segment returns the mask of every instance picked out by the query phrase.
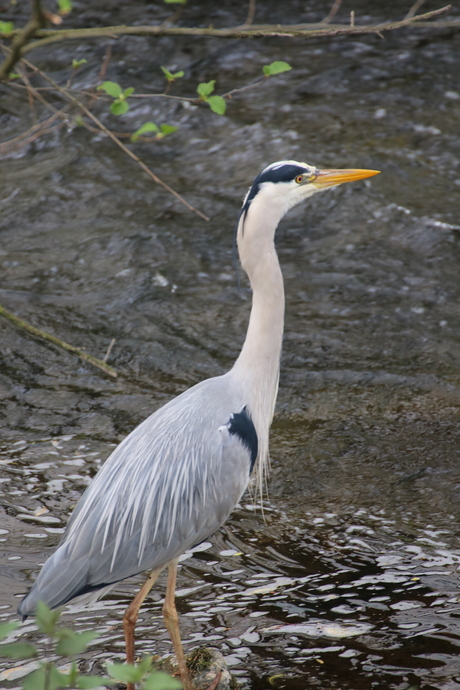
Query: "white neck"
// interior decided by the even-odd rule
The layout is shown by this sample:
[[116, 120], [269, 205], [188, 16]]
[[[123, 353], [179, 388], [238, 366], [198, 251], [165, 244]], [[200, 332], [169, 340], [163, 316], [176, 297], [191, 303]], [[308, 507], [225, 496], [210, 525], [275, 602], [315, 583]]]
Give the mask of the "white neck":
[[259, 446], [257, 468], [260, 488], [263, 488], [263, 479], [268, 461], [268, 438], [278, 389], [279, 369], [284, 322], [284, 292], [283, 279], [274, 244], [274, 237], [277, 225], [283, 214], [276, 205], [272, 205], [258, 195], [253, 201], [249, 208], [245, 219], [241, 217], [238, 229], [238, 246], [241, 263], [249, 278], [253, 293], [252, 308], [246, 338], [241, 352], [232, 370], [245, 385], [249, 411], [251, 415], [257, 431]]

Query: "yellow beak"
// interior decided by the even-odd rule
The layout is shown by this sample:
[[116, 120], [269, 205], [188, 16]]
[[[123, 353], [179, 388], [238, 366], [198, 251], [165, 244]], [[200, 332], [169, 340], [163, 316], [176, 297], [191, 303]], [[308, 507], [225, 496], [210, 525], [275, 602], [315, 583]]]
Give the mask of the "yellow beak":
[[320, 170], [315, 174], [314, 178], [309, 180], [309, 182], [320, 189], [324, 189], [344, 183], [367, 178], [378, 174], [381, 172], [375, 170], [357, 169], [327, 170]]

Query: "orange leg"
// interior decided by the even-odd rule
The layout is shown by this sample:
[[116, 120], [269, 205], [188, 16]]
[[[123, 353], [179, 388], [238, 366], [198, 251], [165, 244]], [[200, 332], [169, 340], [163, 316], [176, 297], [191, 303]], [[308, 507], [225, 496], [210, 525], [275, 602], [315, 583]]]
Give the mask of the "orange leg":
[[184, 690], [193, 690], [192, 685], [186, 663], [181, 641], [178, 620], [178, 616], [175, 604], [175, 595], [177, 568], [178, 559], [176, 559], [169, 564], [168, 579], [164, 604], [163, 609], [164, 621], [170, 635], [178, 665], [181, 678], [183, 684]]
[[[140, 607], [157, 579], [163, 568], [152, 571], [147, 580], [136, 596], [126, 610], [124, 616], [123, 621], [126, 649], [126, 662], [132, 664], [135, 660], [135, 642], [134, 633]], [[134, 690], [134, 683], [127, 683], [127, 690]]]

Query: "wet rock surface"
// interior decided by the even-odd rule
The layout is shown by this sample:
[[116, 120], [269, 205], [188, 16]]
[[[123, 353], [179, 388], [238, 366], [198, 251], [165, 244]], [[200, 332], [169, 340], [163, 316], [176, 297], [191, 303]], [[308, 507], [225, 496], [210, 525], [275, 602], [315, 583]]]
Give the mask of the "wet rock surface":
[[[193, 95], [197, 82], [216, 78], [219, 93], [255, 79], [263, 65], [280, 58], [292, 63], [293, 71], [231, 101], [226, 116], [163, 101], [136, 101], [123, 121], [94, 108], [107, 126], [132, 131], [148, 119], [178, 125], [179, 131], [159, 144], [133, 146], [146, 163], [212, 220], [206, 224], [153, 184], [105, 139], [76, 128], [47, 135], [0, 162], [0, 303], [30, 323], [102, 358], [113, 338], [117, 338], [109, 361], [120, 374], [116, 381], [75, 358], [25, 334], [6, 321], [1, 322], [0, 574], [2, 619], [13, 618], [17, 599], [30, 585], [41, 562], [52, 551], [78, 498], [114, 446], [154, 409], [202, 378], [222, 373], [231, 366], [244, 339], [251, 294], [235, 289], [231, 234], [242, 196], [261, 167], [277, 159], [294, 158], [325, 167], [366, 167], [383, 170], [380, 176], [320, 195], [290, 213], [279, 228], [277, 242], [286, 285], [286, 331], [278, 402], [272, 432], [272, 476], [264, 520], [248, 498], [211, 542], [182, 560], [178, 605], [186, 651], [203, 644], [219, 648], [243, 688], [301, 690], [305, 687], [448, 690], [459, 686], [459, 409], [460, 349], [459, 274], [460, 120], [459, 32], [423, 28], [384, 35], [309, 41], [237, 41], [125, 38], [113, 42], [108, 77], [140, 93], [163, 89], [160, 65], [187, 71], [176, 92]], [[79, 629], [96, 628], [101, 635], [86, 658], [122, 659], [122, 613], [141, 578], [121, 584], [89, 613], [70, 613], [67, 620]], [[58, 80], [66, 80], [71, 57], [88, 59], [76, 82], [84, 88], [98, 74], [107, 41], [32, 53], [33, 61]], [[163, 6], [101, 3], [94, 8], [79, 7], [69, 22], [80, 26], [159, 21], [167, 16]], [[161, 618], [163, 578], [140, 614], [138, 652], [169, 654], [170, 646]], [[318, 21], [328, 13], [328, 3], [267, 3], [257, 9], [256, 22]], [[26, 95], [0, 87], [2, 138], [12, 138], [31, 125]], [[184, 9], [183, 24], [235, 25], [245, 20], [246, 8], [197, 6]], [[367, 23], [398, 17], [410, 8], [395, 2], [376, 4], [362, 0], [351, 7]], [[14, 688], [20, 675], [1, 662], [0, 684]], [[24, 632], [36, 637], [34, 622], [26, 622]]]
[[[235, 679], [231, 674], [223, 656], [218, 650], [208, 647], [198, 647], [189, 654], [186, 660], [187, 665], [194, 690], [238, 690], [238, 685]], [[175, 657], [169, 657], [161, 662], [158, 668], [165, 671], [174, 677], [180, 679], [180, 675]]]

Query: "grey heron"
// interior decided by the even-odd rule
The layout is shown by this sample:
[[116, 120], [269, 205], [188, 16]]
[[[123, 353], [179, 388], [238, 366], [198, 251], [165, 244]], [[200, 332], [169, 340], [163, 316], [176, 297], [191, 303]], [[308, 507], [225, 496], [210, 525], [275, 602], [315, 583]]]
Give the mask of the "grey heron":
[[178, 559], [183, 552], [208, 538], [223, 524], [237, 504], [248, 485], [253, 468], [261, 490], [267, 468], [269, 433], [277, 394], [284, 319], [284, 291], [282, 275], [274, 243], [275, 232], [279, 222], [288, 210], [319, 191], [378, 174], [375, 170], [322, 170], [304, 163], [289, 160], [271, 164], [257, 176], [244, 199], [237, 225], [237, 244], [241, 263], [249, 278], [252, 290], [252, 306], [246, 338], [240, 354], [231, 370], [223, 375], [202, 381], [157, 410], [126, 437], [106, 461], [76, 506], [59, 547], [45, 563], [32, 588], [19, 605], [18, 612], [24, 617], [33, 613], [39, 599], [54, 609], [90, 592], [101, 593], [122, 580], [146, 571], [151, 574], [127, 609], [123, 619], [127, 662], [134, 662], [134, 629], [140, 607], [161, 571], [168, 566], [169, 571], [163, 610], [166, 626], [170, 634], [185, 690], [192, 688], [181, 643], [174, 599]]

